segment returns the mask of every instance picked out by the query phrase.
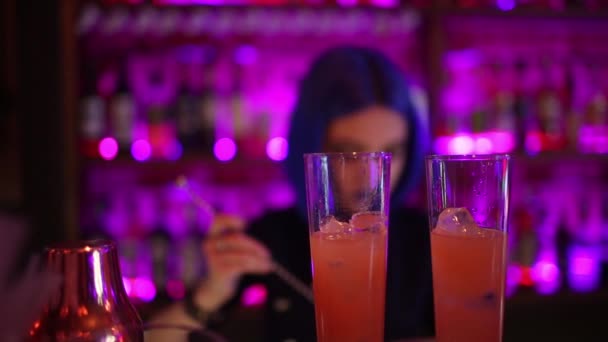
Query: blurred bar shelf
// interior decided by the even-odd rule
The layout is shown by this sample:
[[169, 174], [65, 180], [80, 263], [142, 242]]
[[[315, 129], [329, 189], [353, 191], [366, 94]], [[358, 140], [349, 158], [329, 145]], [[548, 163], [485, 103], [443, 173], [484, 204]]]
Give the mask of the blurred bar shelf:
[[[608, 157], [604, 144], [608, 119], [592, 99], [601, 92], [607, 96], [607, 69], [608, 8], [498, 8], [498, 1], [468, 0], [356, 1], [354, 7], [339, 6], [340, 2], [245, 4], [195, 5], [188, 1], [80, 1], [70, 33], [77, 59], [72, 127], [80, 139], [76, 154], [78, 198], [72, 200], [80, 205], [76, 214], [83, 234], [100, 231], [113, 232], [126, 246], [123, 259], [149, 267], [143, 253], [130, 251], [125, 237], [147, 230], [175, 235], [171, 247], [180, 252], [182, 247], [176, 243], [186, 231], [204, 232], [209, 222], [174, 183], [179, 175], [187, 176], [200, 194], [218, 208], [252, 219], [266, 210], [292, 205], [295, 198], [280, 161], [284, 157], [285, 143], [272, 154], [267, 151], [271, 139], [285, 139], [297, 84], [313, 57], [326, 48], [340, 43], [377, 47], [411, 74], [413, 84], [420, 90], [415, 102], [426, 110], [435, 140], [463, 135], [467, 146], [483, 142], [478, 149], [464, 151], [506, 152], [513, 154], [513, 213], [513, 244], [531, 249], [514, 261], [531, 269], [545, 249], [552, 248], [557, 232], [571, 232], [608, 237], [607, 179]], [[532, 132], [553, 133], [550, 122], [559, 122], [559, 147], [538, 143], [535, 149], [526, 147], [525, 134]], [[576, 85], [550, 83], [543, 74], [545, 57], [553, 58], [555, 73], [572, 74]], [[232, 139], [238, 151], [229, 161], [219, 161], [213, 150], [220, 137]], [[532, 302], [540, 292], [523, 284], [514, 295], [513, 307]], [[139, 162], [131, 151], [136, 141], [146, 140], [151, 154]], [[559, 115], [546, 115], [544, 91], [561, 102]], [[509, 144], [492, 140], [492, 132], [506, 132], [511, 136]], [[167, 160], [163, 150], [177, 141], [180, 152]], [[198, 117], [196, 132], [184, 130], [183, 121]], [[424, 209], [425, 193], [423, 187], [411, 203]], [[162, 301], [167, 282], [157, 281], [158, 300]], [[199, 253], [181, 257], [186, 264], [200, 259]], [[550, 271], [571, 272], [565, 265], [551, 265]], [[515, 112], [515, 102], [528, 104], [527, 111]], [[101, 141], [110, 137], [108, 151], [102, 151]], [[134, 268], [129, 277], [148, 277]], [[531, 125], [517, 121], [527, 115], [534, 121]], [[596, 135], [580, 126], [599, 127]], [[463, 151], [435, 148], [436, 153]], [[457, 4], [484, 4], [467, 9]], [[558, 291], [570, 291], [564, 281]], [[530, 86], [525, 92], [518, 88], [522, 84]], [[521, 1], [501, 1], [502, 6]], [[511, 96], [508, 105], [498, 103]], [[456, 103], [445, 100], [451, 94]]]
[[481, 17], [494, 18], [506, 18], [521, 19], [525, 18], [538, 19], [548, 18], [553, 19], [608, 19], [608, 9], [600, 9], [596, 10], [577, 8], [572, 8], [560, 10], [525, 8], [517, 8], [510, 10], [501, 10], [497, 8], [470, 8], [446, 7], [437, 9], [425, 9], [421, 11], [424, 13], [435, 14], [443, 16]]

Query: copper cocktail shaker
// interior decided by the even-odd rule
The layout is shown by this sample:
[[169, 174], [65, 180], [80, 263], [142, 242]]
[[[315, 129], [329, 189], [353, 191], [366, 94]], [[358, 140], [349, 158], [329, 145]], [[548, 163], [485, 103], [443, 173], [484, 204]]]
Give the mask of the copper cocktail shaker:
[[49, 270], [62, 275], [63, 282], [59, 290], [51, 298], [41, 317], [35, 322], [29, 333], [29, 341], [143, 341], [143, 324], [138, 314], [128, 298], [123, 285], [115, 242], [98, 240], [80, 242], [47, 248], [44, 253], [45, 262]]

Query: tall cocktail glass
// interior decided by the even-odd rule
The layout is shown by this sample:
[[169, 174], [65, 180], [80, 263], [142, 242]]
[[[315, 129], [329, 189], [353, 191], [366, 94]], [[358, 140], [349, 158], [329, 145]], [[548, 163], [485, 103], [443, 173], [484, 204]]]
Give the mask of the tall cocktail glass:
[[312, 258], [313, 283], [317, 337], [319, 342], [359, 341], [374, 342], [383, 341], [384, 321], [387, 248], [391, 157], [389, 153], [378, 152], [374, 153], [349, 153], [305, 154], [305, 166], [310, 242]]
[[482, 155], [477, 156], [428, 156], [426, 160], [427, 181], [431, 242], [436, 334], [438, 342], [502, 342], [508, 207], [509, 209], [509, 155]]

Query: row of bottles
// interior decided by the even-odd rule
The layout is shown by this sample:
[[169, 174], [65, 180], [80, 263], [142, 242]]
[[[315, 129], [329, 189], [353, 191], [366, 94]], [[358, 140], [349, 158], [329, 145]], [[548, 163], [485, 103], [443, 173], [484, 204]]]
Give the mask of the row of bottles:
[[[337, 5], [346, 7], [359, 6], [391, 7], [395, 7], [400, 5], [422, 7], [427, 6], [430, 1], [420, 0], [333, 0], [331, 1], [317, 0], [227, 0], [221, 1], [210, 1], [206, 4], [221, 5], [223, 5], [276, 6], [286, 5], [295, 6], [322, 6]], [[200, 0], [101, 0], [101, 3], [109, 5], [123, 4], [132, 5], [152, 4], [161, 6], [182, 5], [196, 5], [205, 4], [205, 2]]]
[[[548, 295], [553, 294], [565, 288], [578, 292], [590, 292], [608, 284], [601, 282], [606, 276], [605, 270], [608, 263], [608, 184], [602, 175], [606, 172], [605, 161], [588, 159], [574, 164], [565, 162], [554, 167], [550, 170], [534, 171], [535, 167], [531, 166], [527, 169], [516, 169], [514, 176], [514, 186], [521, 190], [516, 197], [512, 197], [509, 233], [509, 257], [511, 265], [507, 274], [507, 292], [513, 292], [519, 287], [534, 287], [538, 293]], [[537, 180], [529, 179], [536, 176]]]
[[193, 196], [200, 197], [218, 211], [251, 220], [266, 211], [287, 207], [293, 203], [293, 192], [287, 183], [275, 176], [268, 180], [268, 171], [264, 181], [239, 184], [221, 184], [213, 181], [202, 166], [187, 177], [190, 190], [185, 189], [174, 182], [151, 183], [147, 175], [138, 175], [130, 170], [118, 167], [112, 169], [104, 168], [96, 169], [92, 170], [84, 180], [86, 185], [82, 204], [81, 221], [83, 238], [107, 238], [117, 241], [123, 279], [131, 297], [144, 302], [154, 300], [157, 295], [162, 294], [178, 299], [182, 297], [184, 289], [190, 288], [205, 273], [205, 264], [201, 253], [201, 242], [208, 232], [211, 221], [209, 213], [199, 207]]
[[443, 136], [465, 132], [474, 133], [492, 131], [506, 133], [511, 137], [510, 149], [527, 152], [576, 150], [584, 152], [604, 153], [608, 151], [608, 64], [600, 59], [562, 59], [546, 55], [526, 55], [507, 59], [467, 52], [453, 52], [447, 63], [449, 78], [443, 94], [442, 104], [447, 116], [445, 124], [437, 127], [436, 135]]
[[119, 259], [126, 291], [130, 297], [145, 302], [153, 301], [158, 295], [168, 296], [174, 299], [182, 299], [187, 289], [191, 288], [205, 275], [206, 269], [202, 255], [202, 245], [203, 239], [201, 235], [193, 232], [179, 240], [173, 240], [165, 231], [159, 230], [142, 239], [125, 238], [118, 241]]
[[[562, 10], [570, 8], [585, 8], [592, 9], [603, 8], [608, 8], [608, 2], [604, 0], [451, 0], [453, 5], [464, 8], [489, 7], [496, 7], [503, 10], [509, 10], [515, 8], [530, 8], [541, 9]], [[224, 0], [219, 4], [228, 5], [273, 5], [328, 6], [332, 6], [336, 5], [345, 7], [360, 6], [371, 6], [384, 8], [388, 7], [407, 6], [423, 8], [431, 6], [434, 1], [440, 3], [444, 0], [431, 0], [427, 1], [421, 0], [334, 0], [329, 1], [319, 0], [302, 0], [298, 1], [288, 0], [251, 0], [247, 1], [237, 0]], [[102, 3], [111, 5], [120, 4], [137, 4], [172, 5], [194, 5], [201, 4], [200, 0], [103, 0]], [[212, 4], [218, 4], [216, 1]]]
[[[265, 7], [203, 6], [188, 8], [165, 8], [154, 6], [104, 8], [96, 5], [88, 5], [80, 12], [76, 32], [88, 49], [97, 49], [104, 54], [103, 47], [114, 49], [127, 48], [134, 40], [143, 45], [180, 44], [186, 41], [194, 41], [202, 37], [216, 37], [261, 35], [270, 37], [285, 36], [293, 37], [324, 36], [355, 36], [360, 34], [397, 37], [409, 34], [419, 26], [420, 17], [417, 11], [409, 8], [389, 11], [352, 8], [322, 8], [304, 7], [285, 9]], [[396, 0], [376, 0], [390, 5]], [[357, 0], [340, 0], [346, 2], [352, 2]]]
[[[270, 107], [248, 106], [252, 100], [246, 93], [243, 85], [244, 69], [256, 53], [253, 47], [246, 46], [237, 48], [232, 56], [214, 56], [217, 52], [201, 47], [185, 47], [177, 49], [171, 53], [134, 53], [123, 58], [117, 58], [85, 72], [84, 89], [81, 102], [81, 146], [85, 156], [112, 159], [122, 152], [130, 152], [136, 160], [159, 159], [177, 160], [184, 150], [196, 150], [211, 153], [217, 140], [228, 137], [242, 146], [248, 157], [257, 158], [264, 156], [265, 146], [270, 134]], [[180, 60], [180, 54], [187, 57], [187, 61]]]
[[[206, 163], [192, 165], [188, 168], [200, 176], [193, 179], [189, 177], [189, 189], [184, 189], [176, 183], [178, 178], [185, 175], [174, 171], [171, 180], [155, 180], [149, 172], [118, 167], [112, 168], [91, 166], [92, 170], [84, 179], [86, 190], [83, 194], [83, 209], [80, 216], [83, 229], [89, 232], [102, 232], [117, 240], [127, 237], [141, 238], [159, 229], [165, 231], [174, 239], [180, 239], [191, 232], [206, 233], [210, 220], [209, 213], [197, 206], [192, 194], [201, 198], [218, 211], [239, 216], [248, 219], [261, 215], [264, 211], [288, 206], [293, 203], [293, 191], [279, 173], [266, 168], [250, 167], [247, 172], [257, 173], [257, 180], [251, 179], [239, 182], [229, 181], [223, 182], [212, 176]], [[196, 180], [200, 178], [205, 181]]]

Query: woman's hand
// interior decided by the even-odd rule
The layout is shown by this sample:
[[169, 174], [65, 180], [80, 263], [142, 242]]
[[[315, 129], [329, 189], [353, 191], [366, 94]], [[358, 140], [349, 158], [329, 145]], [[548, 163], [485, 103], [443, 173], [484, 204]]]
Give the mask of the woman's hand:
[[264, 274], [272, 271], [272, 264], [271, 255], [264, 245], [244, 233], [245, 222], [238, 217], [218, 214], [215, 218], [210, 229], [209, 237], [203, 243], [203, 253], [208, 263], [208, 274], [206, 278], [196, 291], [194, 299], [201, 308], [208, 310], [215, 310], [233, 296], [240, 277], [245, 274]]

